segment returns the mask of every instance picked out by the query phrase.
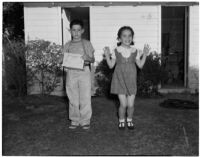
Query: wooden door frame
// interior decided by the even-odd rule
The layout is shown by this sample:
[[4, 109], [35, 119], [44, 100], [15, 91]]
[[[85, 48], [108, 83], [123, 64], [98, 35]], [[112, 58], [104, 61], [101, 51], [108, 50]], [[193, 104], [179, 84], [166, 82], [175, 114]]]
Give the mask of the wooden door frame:
[[185, 37], [184, 42], [184, 87], [188, 88], [188, 72], [189, 58], [189, 54], [188, 56], [189, 50], [189, 39], [188, 41], [189, 37], [189, 7], [187, 6], [185, 6], [185, 34], [184, 39]]

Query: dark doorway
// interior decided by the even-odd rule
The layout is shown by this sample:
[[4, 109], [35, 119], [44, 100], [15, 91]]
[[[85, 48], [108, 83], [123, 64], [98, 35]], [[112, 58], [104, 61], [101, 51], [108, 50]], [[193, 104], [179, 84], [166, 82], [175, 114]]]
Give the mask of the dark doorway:
[[90, 40], [90, 29], [89, 25], [90, 27], [89, 22], [89, 7], [76, 7], [72, 8], [65, 8], [65, 10], [67, 14], [68, 18], [69, 16], [69, 21], [71, 21], [75, 19], [81, 19], [83, 21], [84, 25], [85, 33], [84, 31], [83, 38], [89, 40]]
[[186, 76], [185, 78], [187, 71], [186, 72], [187, 56], [187, 24], [188, 22], [186, 16], [186, 7], [173, 7], [169, 6], [171, 7], [162, 7], [162, 63], [167, 75], [163, 82], [162, 87], [166, 88], [183, 87], [186, 85]]

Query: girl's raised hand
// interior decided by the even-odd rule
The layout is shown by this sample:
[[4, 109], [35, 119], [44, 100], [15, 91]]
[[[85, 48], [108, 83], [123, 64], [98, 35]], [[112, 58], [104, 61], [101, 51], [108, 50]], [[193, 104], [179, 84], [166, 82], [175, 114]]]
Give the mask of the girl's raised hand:
[[150, 47], [147, 43], [146, 45], [145, 43], [143, 51], [145, 55], [149, 55], [148, 54], [151, 48]]
[[104, 52], [104, 54], [106, 57], [110, 57], [111, 53], [110, 52], [110, 48], [107, 46], [103, 48]]

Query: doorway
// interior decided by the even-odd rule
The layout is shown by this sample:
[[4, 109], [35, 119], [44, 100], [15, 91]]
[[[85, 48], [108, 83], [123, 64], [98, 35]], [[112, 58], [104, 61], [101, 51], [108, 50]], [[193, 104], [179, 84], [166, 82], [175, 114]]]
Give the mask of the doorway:
[[162, 85], [163, 88], [179, 88], [186, 87], [187, 85], [187, 68], [188, 62], [187, 64], [188, 54], [188, 32], [187, 28], [188, 30], [187, 24], [188, 26], [187, 11], [187, 7], [177, 6], [178, 7], [172, 6], [174, 7], [168, 6], [163, 6], [162, 9], [162, 19], [161, 17], [162, 25], [162, 58], [162, 64], [164, 69], [166, 73], [166, 78], [164, 78]]
[[71, 36], [69, 32], [69, 25], [71, 21], [75, 19], [79, 19], [83, 21], [84, 26], [84, 30], [85, 30], [82, 37], [85, 39], [90, 40], [90, 29], [89, 12], [89, 7], [72, 7], [70, 8], [62, 8], [62, 38], [63, 44], [71, 40]]

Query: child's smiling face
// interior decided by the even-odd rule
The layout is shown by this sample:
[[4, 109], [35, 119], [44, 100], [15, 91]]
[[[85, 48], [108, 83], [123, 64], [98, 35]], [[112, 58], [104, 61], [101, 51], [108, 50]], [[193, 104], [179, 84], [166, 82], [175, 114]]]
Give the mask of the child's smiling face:
[[130, 46], [133, 40], [133, 36], [130, 30], [126, 29], [127, 30], [123, 30], [119, 39], [119, 41], [120, 41], [122, 45], [126, 46]]
[[84, 29], [79, 25], [73, 25], [71, 29], [71, 33], [73, 40], [81, 40], [81, 37], [84, 32]]

